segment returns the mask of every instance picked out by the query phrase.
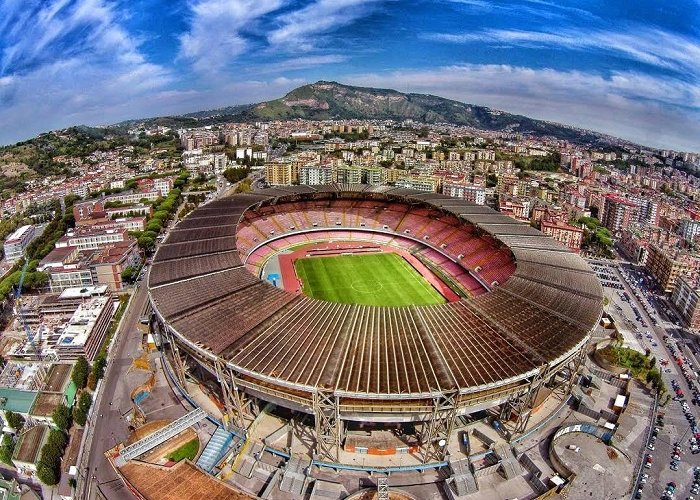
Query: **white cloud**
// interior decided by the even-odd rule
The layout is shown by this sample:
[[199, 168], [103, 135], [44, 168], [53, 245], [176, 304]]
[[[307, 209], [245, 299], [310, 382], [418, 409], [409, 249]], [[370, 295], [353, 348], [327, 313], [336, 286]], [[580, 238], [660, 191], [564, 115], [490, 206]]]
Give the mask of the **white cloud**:
[[490, 13], [495, 12], [508, 14], [511, 13], [552, 20], [557, 19], [580, 19], [584, 18], [588, 21], [600, 19], [589, 11], [582, 8], [569, 6], [554, 2], [543, 0], [523, 0], [517, 3], [498, 3], [491, 0], [447, 0], [448, 3], [463, 6], [471, 12], [480, 14], [486, 12]]
[[317, 36], [330, 32], [341, 27], [349, 25], [358, 19], [369, 14], [383, 0], [317, 0], [301, 9], [281, 17], [282, 25], [269, 34], [268, 41], [273, 47], [285, 50], [310, 50], [317, 47], [318, 43]]
[[12, 21], [12, 31], [4, 33], [4, 43], [6, 47], [2, 55], [1, 72], [20, 72], [29, 71], [37, 65], [44, 64], [54, 60], [87, 53], [92, 57], [111, 58], [115, 57], [124, 62], [141, 63], [145, 60], [138, 50], [138, 41], [132, 37], [119, 25], [118, 16], [114, 9], [115, 5], [104, 0], [55, 0], [36, 6], [28, 5], [25, 9], [0, 11]]
[[434, 33], [426, 35], [428, 39], [454, 43], [489, 42], [525, 46], [548, 47], [558, 47], [576, 50], [596, 50], [609, 53], [654, 66], [666, 69], [700, 75], [700, 70], [697, 63], [700, 59], [700, 44], [695, 40], [661, 30], [641, 27], [624, 31], [611, 31], [582, 28], [578, 29], [563, 29], [555, 32], [493, 29], [467, 33]]
[[345, 82], [357, 85], [408, 89], [412, 92], [436, 94], [464, 102], [483, 105], [537, 118], [565, 123], [604, 132], [652, 146], [700, 151], [700, 92], [697, 87], [674, 79], [656, 78], [633, 72], [618, 72], [608, 79], [598, 74], [575, 71], [538, 70], [506, 65], [461, 65], [422, 70], [406, 70], [383, 73], [356, 75], [344, 78]]
[[325, 55], [312, 55], [304, 57], [298, 57], [287, 59], [272, 63], [258, 65], [252, 68], [255, 74], [262, 74], [277, 73], [289, 71], [294, 71], [314, 67], [341, 63], [348, 60], [348, 56], [337, 54], [329, 54]]
[[135, 112], [155, 111], [158, 92], [173, 82], [173, 76], [170, 70], [149, 61], [139, 49], [138, 41], [121, 26], [113, 5], [103, 0], [56, 0], [42, 4], [30, 19], [24, 20], [22, 9], [15, 5], [3, 4], [0, 13], [11, 16], [22, 27], [6, 40], [9, 44], [3, 54], [0, 82], [0, 142], [14, 141], [50, 129], [83, 123], [107, 123], [130, 116]]
[[277, 10], [285, 4], [284, 0], [195, 0], [190, 5], [192, 16], [190, 29], [180, 37], [180, 55], [192, 63], [193, 67], [202, 73], [220, 70], [247, 50], [249, 44], [240, 31], [260, 17]]

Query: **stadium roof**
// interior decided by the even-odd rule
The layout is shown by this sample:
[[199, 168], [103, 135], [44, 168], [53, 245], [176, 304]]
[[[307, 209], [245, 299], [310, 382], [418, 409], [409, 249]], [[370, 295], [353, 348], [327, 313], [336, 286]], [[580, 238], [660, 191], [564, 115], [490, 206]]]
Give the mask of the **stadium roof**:
[[[325, 186], [288, 186], [220, 199], [198, 208], [176, 226], [155, 255], [149, 279], [150, 293], [157, 310], [174, 331], [192, 347], [226, 359], [238, 374], [263, 383], [304, 391], [331, 390], [340, 396], [373, 398], [422, 397], [454, 389], [464, 394], [500, 387], [532, 375], [545, 363], [558, 363], [581, 346], [599, 319], [602, 308], [602, 287], [587, 263], [551, 238], [490, 209], [445, 196], [389, 186], [329, 185]], [[432, 306], [381, 307], [322, 302], [279, 289], [255, 277], [242, 265], [248, 255], [237, 246], [236, 229], [245, 211], [264, 202], [277, 206], [288, 202], [300, 205], [336, 197], [363, 198], [420, 206], [424, 203], [460, 217], [467, 235], [477, 228], [481, 237], [491, 236], [490, 244], [508, 246], [517, 264], [514, 275], [488, 293], [458, 302]], [[273, 237], [260, 230], [261, 244], [284, 236], [292, 231], [279, 230]]]

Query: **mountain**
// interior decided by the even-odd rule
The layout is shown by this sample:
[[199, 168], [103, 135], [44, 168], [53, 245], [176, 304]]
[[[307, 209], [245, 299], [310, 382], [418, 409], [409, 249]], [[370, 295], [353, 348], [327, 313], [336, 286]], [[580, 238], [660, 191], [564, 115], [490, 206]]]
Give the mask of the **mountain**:
[[[583, 145], [603, 146], [614, 142], [614, 138], [582, 129], [508, 113], [490, 108], [468, 104], [432, 95], [399, 92], [394, 90], [348, 86], [336, 82], [320, 81], [294, 89], [282, 98], [254, 104], [232, 106], [208, 111], [200, 111], [177, 116], [168, 116], [127, 121], [107, 127], [92, 127], [80, 126], [42, 134], [32, 139], [9, 146], [0, 147], [0, 192], [22, 190], [26, 180], [53, 174], [70, 175], [76, 173], [65, 164], [55, 161], [55, 157], [63, 155], [84, 157], [99, 149], [105, 150], [120, 145], [131, 145], [146, 151], [152, 146], [153, 138], [146, 140], [130, 135], [129, 130], [140, 127], [166, 126], [172, 129], [210, 125], [229, 122], [285, 120], [296, 119], [327, 120], [331, 119], [412, 120], [419, 123], [448, 123], [495, 131], [507, 131], [560, 138]], [[159, 143], [160, 148], [168, 147], [176, 155], [177, 139], [172, 134], [165, 143]]]
[[411, 120], [427, 123], [449, 123], [474, 127], [479, 129], [511, 131], [527, 134], [546, 135], [581, 143], [598, 143], [604, 136], [596, 133], [547, 121], [538, 120], [485, 107], [469, 104], [432, 95], [399, 92], [395, 90], [348, 86], [336, 82], [320, 81], [296, 89], [279, 99], [246, 106], [239, 106], [188, 114], [187, 116], [209, 123], [221, 121], [256, 121], [302, 119], [318, 120], [373, 119]]

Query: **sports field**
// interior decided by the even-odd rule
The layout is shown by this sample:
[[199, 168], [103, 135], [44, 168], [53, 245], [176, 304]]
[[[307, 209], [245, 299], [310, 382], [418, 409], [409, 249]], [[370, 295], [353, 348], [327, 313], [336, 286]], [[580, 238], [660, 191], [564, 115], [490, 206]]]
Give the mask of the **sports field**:
[[378, 253], [374, 254], [357, 254], [322, 257], [310, 257], [296, 260], [294, 265], [297, 275], [302, 282], [303, 292], [313, 298], [334, 302], [369, 305], [390, 306], [423, 305], [445, 303], [445, 299], [401, 256], [393, 253]]

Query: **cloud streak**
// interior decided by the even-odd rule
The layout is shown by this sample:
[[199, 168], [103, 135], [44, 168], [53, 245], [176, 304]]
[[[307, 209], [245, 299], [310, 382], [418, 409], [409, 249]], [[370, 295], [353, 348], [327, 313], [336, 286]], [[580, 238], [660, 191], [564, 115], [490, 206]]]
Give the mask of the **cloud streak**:
[[563, 48], [582, 51], [593, 50], [610, 53], [622, 57], [661, 68], [678, 72], [690, 72], [698, 76], [700, 70], [697, 63], [700, 59], [700, 44], [695, 40], [656, 29], [638, 27], [627, 32], [598, 30], [582, 30], [564, 29], [556, 32], [497, 29], [490, 29], [469, 33], [433, 33], [425, 35], [430, 40], [454, 43], [481, 43], [485, 42], [515, 45], [527, 47], [544, 47]]
[[234, 2], [226, 0], [198, 0], [190, 3], [190, 9], [192, 20], [188, 31], [180, 36], [180, 56], [189, 61], [197, 72], [204, 73], [222, 70], [247, 50], [251, 46], [248, 40], [241, 32], [262, 17], [281, 8], [286, 3], [282, 0], [239, 0]]
[[286, 15], [281, 19], [282, 25], [269, 34], [268, 39], [271, 46], [283, 50], [311, 50], [316, 48], [318, 44], [317, 36], [325, 34], [351, 24], [357, 20], [370, 14], [384, 0], [316, 0], [303, 8]]

